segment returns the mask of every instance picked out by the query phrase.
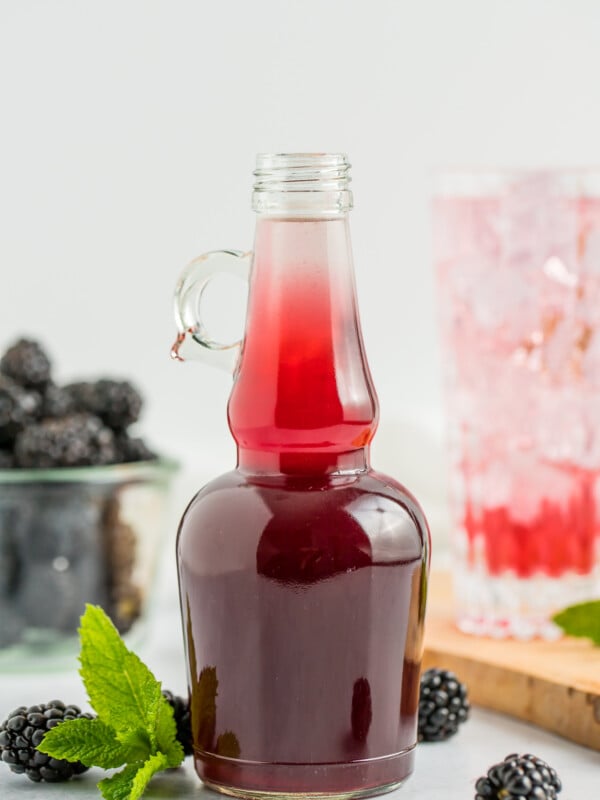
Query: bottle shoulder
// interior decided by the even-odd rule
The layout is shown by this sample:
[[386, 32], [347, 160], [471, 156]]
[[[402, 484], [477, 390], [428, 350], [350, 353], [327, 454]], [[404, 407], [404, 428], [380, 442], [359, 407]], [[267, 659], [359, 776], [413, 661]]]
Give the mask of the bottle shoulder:
[[403, 484], [394, 478], [378, 471], [372, 469], [368, 471], [369, 480], [374, 482], [375, 486], [382, 492], [391, 498], [395, 498], [402, 506], [404, 506], [414, 519], [416, 524], [429, 536], [429, 529], [427, 519], [424, 510], [419, 502], [412, 492]]
[[188, 504], [188, 511], [205, 502], [213, 499], [213, 495], [223, 495], [222, 501], [250, 502], [254, 499], [261, 503], [264, 498], [274, 495], [280, 497], [310, 495], [315, 494], [323, 498], [331, 497], [360, 499], [370, 495], [381, 496], [409, 511], [418, 519], [420, 524], [427, 525], [424, 512], [417, 499], [401, 482], [379, 471], [370, 468], [348, 474], [316, 475], [300, 475], [296, 476], [275, 474], [251, 474], [235, 469], [216, 477], [201, 487]]
[[177, 549], [211, 561], [235, 553], [234, 562], [249, 562], [260, 552], [273, 551], [335, 553], [353, 553], [360, 563], [383, 563], [429, 560], [429, 534], [424, 514], [412, 494], [392, 478], [372, 470], [350, 475], [303, 477], [247, 475], [235, 469], [206, 484], [193, 498], [182, 519]]

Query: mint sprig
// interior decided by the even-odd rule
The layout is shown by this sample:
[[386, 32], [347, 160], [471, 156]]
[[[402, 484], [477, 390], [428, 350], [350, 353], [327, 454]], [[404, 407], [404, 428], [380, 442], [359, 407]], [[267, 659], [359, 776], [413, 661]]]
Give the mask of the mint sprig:
[[97, 766], [107, 769], [126, 765], [123, 770], [101, 781], [98, 786], [105, 800], [139, 800], [152, 776], [158, 771], [179, 766], [184, 758], [183, 749], [177, 739], [173, 709], [162, 694], [161, 685], [143, 662], [126, 647], [111, 621], [100, 607], [87, 605], [79, 630], [81, 646], [80, 658], [81, 666], [80, 672], [91, 704], [98, 716], [93, 721], [84, 718], [65, 721], [48, 731], [37, 749], [55, 758], [81, 762], [87, 766]]
[[573, 605], [556, 614], [552, 619], [566, 634], [571, 636], [591, 639], [595, 645], [600, 646], [600, 600], [595, 600]]

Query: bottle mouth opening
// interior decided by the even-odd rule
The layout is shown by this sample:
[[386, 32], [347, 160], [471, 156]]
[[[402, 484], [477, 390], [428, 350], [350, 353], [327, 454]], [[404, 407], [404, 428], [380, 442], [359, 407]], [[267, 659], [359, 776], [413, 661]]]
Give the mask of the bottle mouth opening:
[[349, 173], [350, 164], [346, 154], [318, 153], [281, 153], [277, 154], [259, 154], [256, 161], [255, 178], [252, 202], [255, 211], [266, 213], [314, 211], [322, 213], [343, 213], [352, 208], [352, 194], [348, 187], [351, 180]]

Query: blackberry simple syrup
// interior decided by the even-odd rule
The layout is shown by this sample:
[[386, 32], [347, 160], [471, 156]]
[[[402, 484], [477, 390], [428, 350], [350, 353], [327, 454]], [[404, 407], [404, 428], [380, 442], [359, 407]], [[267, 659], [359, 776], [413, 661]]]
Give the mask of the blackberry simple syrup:
[[[364, 353], [356, 303], [348, 223], [351, 201], [347, 159], [339, 154], [259, 155], [253, 199], [258, 216], [245, 335], [240, 347], [228, 410], [229, 424], [238, 449], [238, 467], [200, 489], [183, 516], [178, 536], [177, 551], [183, 623], [186, 638], [195, 764], [199, 776], [210, 787], [235, 796], [363, 797], [395, 789], [412, 771], [417, 729], [418, 696], [429, 548], [428, 526], [417, 502], [401, 484], [369, 467], [369, 446], [377, 426], [378, 405]], [[211, 341], [197, 316], [198, 300], [208, 280], [217, 271], [241, 272], [251, 256], [232, 252], [212, 253], [190, 265], [178, 288], [179, 352], [187, 337], [201, 355], [224, 357], [228, 348]]]

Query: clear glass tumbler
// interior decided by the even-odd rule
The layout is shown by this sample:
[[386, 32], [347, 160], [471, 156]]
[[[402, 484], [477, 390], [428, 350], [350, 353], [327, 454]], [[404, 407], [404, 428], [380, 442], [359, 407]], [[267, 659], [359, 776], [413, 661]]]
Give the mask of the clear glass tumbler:
[[63, 661], [73, 658], [79, 649], [77, 630], [86, 603], [100, 604], [111, 618], [120, 633], [136, 639], [142, 630], [152, 592], [159, 553], [164, 540], [168, 492], [178, 465], [165, 457], [149, 461], [98, 466], [64, 467], [49, 469], [0, 469], [0, 671], [45, 670], [52, 665], [59, 669]]
[[501, 171], [440, 174], [434, 201], [434, 254], [438, 289], [450, 439], [454, 572], [459, 627], [466, 632], [497, 636], [551, 636], [557, 631], [549, 620], [554, 610], [599, 595], [600, 407], [600, 170]]

